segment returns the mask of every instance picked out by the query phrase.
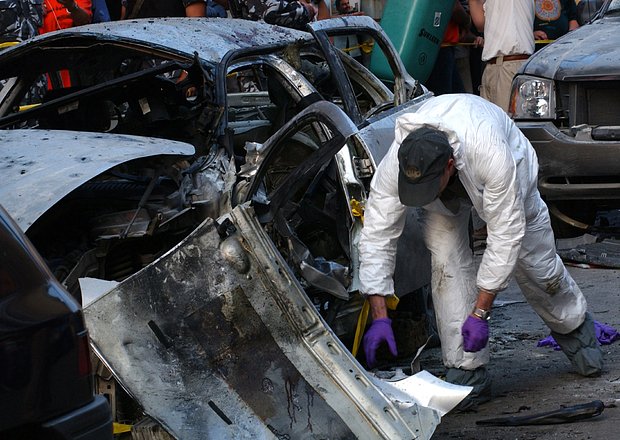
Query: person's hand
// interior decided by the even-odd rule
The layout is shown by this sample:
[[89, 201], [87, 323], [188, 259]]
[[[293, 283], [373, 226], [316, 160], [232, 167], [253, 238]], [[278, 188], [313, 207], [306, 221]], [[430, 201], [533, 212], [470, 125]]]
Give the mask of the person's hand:
[[473, 42], [474, 47], [478, 48], [479, 47], [483, 47], [484, 45], [484, 38], [481, 36], [476, 36], [476, 37]]
[[547, 40], [547, 34], [543, 31], [537, 30], [533, 32], [535, 40]]
[[376, 363], [376, 352], [382, 343], [387, 343], [390, 352], [393, 356], [397, 356], [397, 348], [391, 324], [391, 320], [388, 318], [380, 318], [373, 321], [370, 327], [366, 332], [363, 339], [363, 345], [368, 366], [372, 368]]
[[463, 345], [465, 352], [477, 352], [483, 349], [487, 344], [489, 336], [488, 322], [486, 320], [470, 315], [466, 320], [462, 327]]
[[318, 8], [312, 3], [308, 1], [302, 0], [300, 0], [301, 5], [305, 7], [308, 12], [311, 22], [318, 13]]
[[59, 3], [63, 6], [71, 13], [77, 9], [78, 5], [76, 1], [74, 0], [58, 0], [58, 4]]

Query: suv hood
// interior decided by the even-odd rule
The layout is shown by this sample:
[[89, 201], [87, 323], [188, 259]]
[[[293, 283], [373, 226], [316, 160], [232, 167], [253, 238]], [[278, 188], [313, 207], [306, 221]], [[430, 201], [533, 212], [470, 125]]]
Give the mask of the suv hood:
[[521, 73], [563, 81], [579, 79], [584, 80], [609, 76], [620, 77], [620, 73], [617, 69], [617, 61], [620, 55], [616, 37], [620, 24], [620, 16], [605, 17], [583, 26], [571, 32], [537, 52], [521, 69]]

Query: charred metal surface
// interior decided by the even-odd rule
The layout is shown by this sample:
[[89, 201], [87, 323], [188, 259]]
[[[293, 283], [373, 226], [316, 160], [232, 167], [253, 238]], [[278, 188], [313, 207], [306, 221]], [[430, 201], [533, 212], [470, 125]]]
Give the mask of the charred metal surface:
[[312, 36], [308, 33], [278, 26], [266, 26], [262, 23], [245, 20], [201, 18], [155, 18], [143, 20], [127, 20], [95, 24], [62, 30], [38, 36], [18, 47], [5, 50], [0, 58], [9, 57], [30, 46], [42, 44], [46, 47], [62, 46], [64, 39], [84, 38], [84, 42], [114, 42], [139, 45], [145, 48], [170, 50], [193, 58], [194, 52], [198, 52], [201, 58], [217, 64], [227, 52], [256, 46], [281, 45], [298, 40], [312, 40]]
[[92, 338], [124, 385], [144, 407], [147, 413], [162, 423], [176, 438], [189, 439], [220, 438], [311, 438], [355, 438], [344, 422], [293, 366], [276, 343], [246, 297], [246, 289], [262, 289], [256, 267], [245, 276], [230, 270], [229, 261], [220, 251], [220, 238], [212, 222], [207, 222], [194, 234], [163, 258], [118, 287], [86, 310]]
[[[234, 289], [225, 297], [221, 297], [186, 318], [186, 323], [203, 350], [210, 369], [216, 372], [237, 392], [239, 396], [273, 432], [293, 438], [320, 438], [326, 436], [341, 438], [355, 438], [339, 417], [304, 379], [278, 346], [249, 302], [243, 289], [239, 287]], [[230, 413], [227, 402], [216, 398], [221, 406], [220, 416]], [[326, 429], [318, 424], [331, 425]]]
[[2, 190], [0, 194], [0, 202], [11, 214], [21, 228], [26, 230], [45, 212], [73, 190], [99, 174], [119, 164], [138, 158], [160, 155], [187, 156], [194, 154], [194, 148], [190, 145], [174, 141], [133, 136], [90, 133], [80, 133], [56, 130], [1, 130], [0, 135], [2, 150], [0, 157], [0, 175], [2, 179]]
[[[147, 414], [159, 421], [177, 438], [190, 439], [219, 438], [311, 438], [429, 438], [438, 421], [429, 409], [415, 407], [402, 413], [372, 383], [361, 368], [322, 321], [254, 217], [241, 206], [234, 210], [233, 222], [243, 234], [237, 236], [249, 256], [250, 268], [245, 275], [232, 270], [221, 252], [220, 236], [211, 220], [205, 223], [169, 253], [86, 308], [85, 314], [93, 342], [121, 383], [143, 406]], [[153, 322], [170, 341], [168, 347], [152, 332]]]

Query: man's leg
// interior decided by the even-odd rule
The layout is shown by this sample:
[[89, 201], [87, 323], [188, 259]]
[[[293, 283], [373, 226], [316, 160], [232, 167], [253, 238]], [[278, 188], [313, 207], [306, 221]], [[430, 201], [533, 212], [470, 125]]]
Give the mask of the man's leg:
[[592, 318], [586, 313], [587, 303], [580, 289], [568, 272], [556, 252], [554, 239], [546, 206], [540, 201], [543, 205], [536, 219], [528, 223], [515, 273], [515, 278], [528, 302], [551, 330], [554, 337], [578, 373], [585, 376], [600, 374], [603, 364], [602, 354], [596, 337]]
[[595, 376], [601, 373], [603, 365], [603, 354], [598, 343], [594, 326], [594, 322], [590, 314], [586, 313], [584, 321], [578, 328], [567, 334], [562, 334], [552, 331], [551, 334], [562, 349], [578, 373], [584, 376]]
[[522, 60], [516, 60], [503, 62], [499, 61], [495, 64], [488, 64], [483, 72], [481, 88], [481, 97], [499, 106], [508, 113], [512, 80], [521, 66], [526, 61]]
[[465, 406], [480, 400], [487, 400], [490, 395], [490, 378], [484, 366], [489, 360], [489, 351], [488, 346], [476, 354], [463, 351], [463, 338], [461, 334], [462, 325], [474, 307], [477, 294], [475, 286], [475, 270], [472, 252], [469, 246], [468, 227], [471, 205], [463, 202], [456, 213], [448, 210], [437, 200], [433, 205], [425, 208], [421, 216], [425, 241], [431, 253], [432, 277], [431, 286], [444, 365], [448, 368], [447, 381], [458, 384], [474, 386], [474, 390], [464, 402]]

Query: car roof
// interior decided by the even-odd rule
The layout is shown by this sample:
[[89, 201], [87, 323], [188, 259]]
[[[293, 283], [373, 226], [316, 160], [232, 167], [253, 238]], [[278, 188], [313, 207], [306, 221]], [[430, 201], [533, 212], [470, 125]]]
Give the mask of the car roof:
[[142, 19], [115, 21], [82, 26], [61, 30], [38, 36], [5, 51], [9, 52], [30, 46], [34, 46], [77, 37], [83, 37], [99, 41], [120, 42], [126, 41], [138, 45], [162, 48], [192, 57], [196, 51], [200, 58], [218, 64], [228, 52], [251, 48], [258, 46], [281, 45], [295, 42], [301, 39], [306, 41], [314, 39], [310, 33], [265, 23], [239, 19], [209, 18], [148, 18]]

